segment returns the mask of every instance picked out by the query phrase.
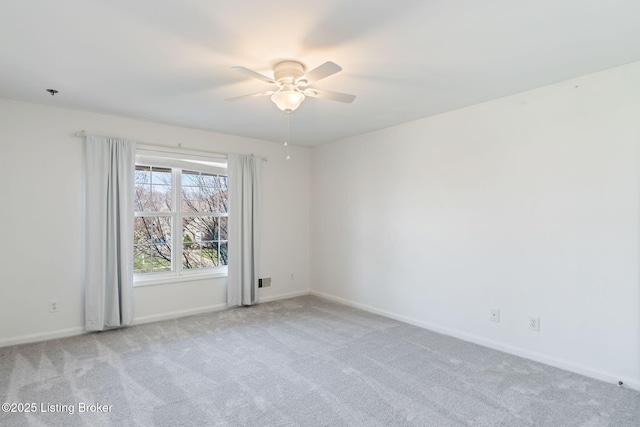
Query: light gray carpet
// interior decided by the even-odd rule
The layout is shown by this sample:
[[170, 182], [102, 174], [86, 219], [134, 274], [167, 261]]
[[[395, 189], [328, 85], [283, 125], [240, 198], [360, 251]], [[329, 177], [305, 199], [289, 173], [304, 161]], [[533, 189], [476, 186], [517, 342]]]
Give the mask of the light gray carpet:
[[[37, 403], [36, 413], [0, 413], [0, 426], [100, 426], [104, 425], [131, 426], [408, 426], [640, 426], [640, 393], [454, 339], [362, 311], [308, 296], [112, 331], [0, 349], [0, 402]], [[112, 405], [108, 413], [78, 413], [80, 403]], [[42, 403], [50, 412], [42, 413]]]

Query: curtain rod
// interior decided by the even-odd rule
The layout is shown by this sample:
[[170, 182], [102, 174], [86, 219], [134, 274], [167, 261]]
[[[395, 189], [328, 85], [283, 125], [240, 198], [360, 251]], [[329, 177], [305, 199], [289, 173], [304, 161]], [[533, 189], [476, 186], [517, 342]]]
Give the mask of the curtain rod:
[[[176, 149], [180, 150], [189, 151], [187, 149], [183, 149], [181, 143], [178, 143], [178, 147], [174, 147], [148, 143], [140, 142], [140, 144], [149, 147], [167, 149]], [[205, 150], [193, 150], [195, 151], [199, 151], [204, 153], [217, 155], [221, 156], [225, 156], [229, 154], [241, 154], [239, 153], [221, 153], [213, 152]], [[88, 134], [83, 130], [74, 133], [74, 136], [77, 137], [96, 136]], [[266, 157], [256, 156], [251, 152], [250, 156], [258, 158], [266, 162], [269, 159]]]

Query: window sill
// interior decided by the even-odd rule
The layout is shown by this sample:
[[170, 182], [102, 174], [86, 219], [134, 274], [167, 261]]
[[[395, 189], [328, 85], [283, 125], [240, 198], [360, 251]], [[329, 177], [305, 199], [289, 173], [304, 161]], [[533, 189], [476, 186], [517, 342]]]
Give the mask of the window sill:
[[134, 287], [152, 286], [195, 281], [211, 279], [224, 278], [228, 277], [227, 269], [225, 269], [213, 272], [197, 273], [179, 275], [166, 275], [151, 277], [134, 277]]

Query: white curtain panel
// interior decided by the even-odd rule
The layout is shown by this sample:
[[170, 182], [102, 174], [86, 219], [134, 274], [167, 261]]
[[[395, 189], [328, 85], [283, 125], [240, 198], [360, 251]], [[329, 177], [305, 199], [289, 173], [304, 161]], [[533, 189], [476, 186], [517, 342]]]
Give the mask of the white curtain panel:
[[113, 138], [94, 136], [86, 136], [86, 188], [85, 203], [86, 207], [85, 262], [85, 327], [89, 332], [125, 326], [131, 323], [133, 316], [133, 245], [135, 142]]
[[260, 183], [261, 159], [250, 156], [229, 154], [228, 159], [229, 208], [228, 224], [229, 228], [228, 263], [228, 306], [250, 305], [256, 302], [257, 286], [258, 282], [259, 224]]

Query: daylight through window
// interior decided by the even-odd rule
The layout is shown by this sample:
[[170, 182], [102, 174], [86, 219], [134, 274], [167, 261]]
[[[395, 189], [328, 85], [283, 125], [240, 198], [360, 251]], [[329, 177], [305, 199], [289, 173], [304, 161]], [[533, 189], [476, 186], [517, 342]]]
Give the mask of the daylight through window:
[[227, 265], [228, 226], [228, 193], [227, 176], [223, 174], [184, 169], [180, 167], [172, 167], [137, 164], [135, 174], [134, 274], [139, 275], [179, 275], [184, 273], [212, 271]]

